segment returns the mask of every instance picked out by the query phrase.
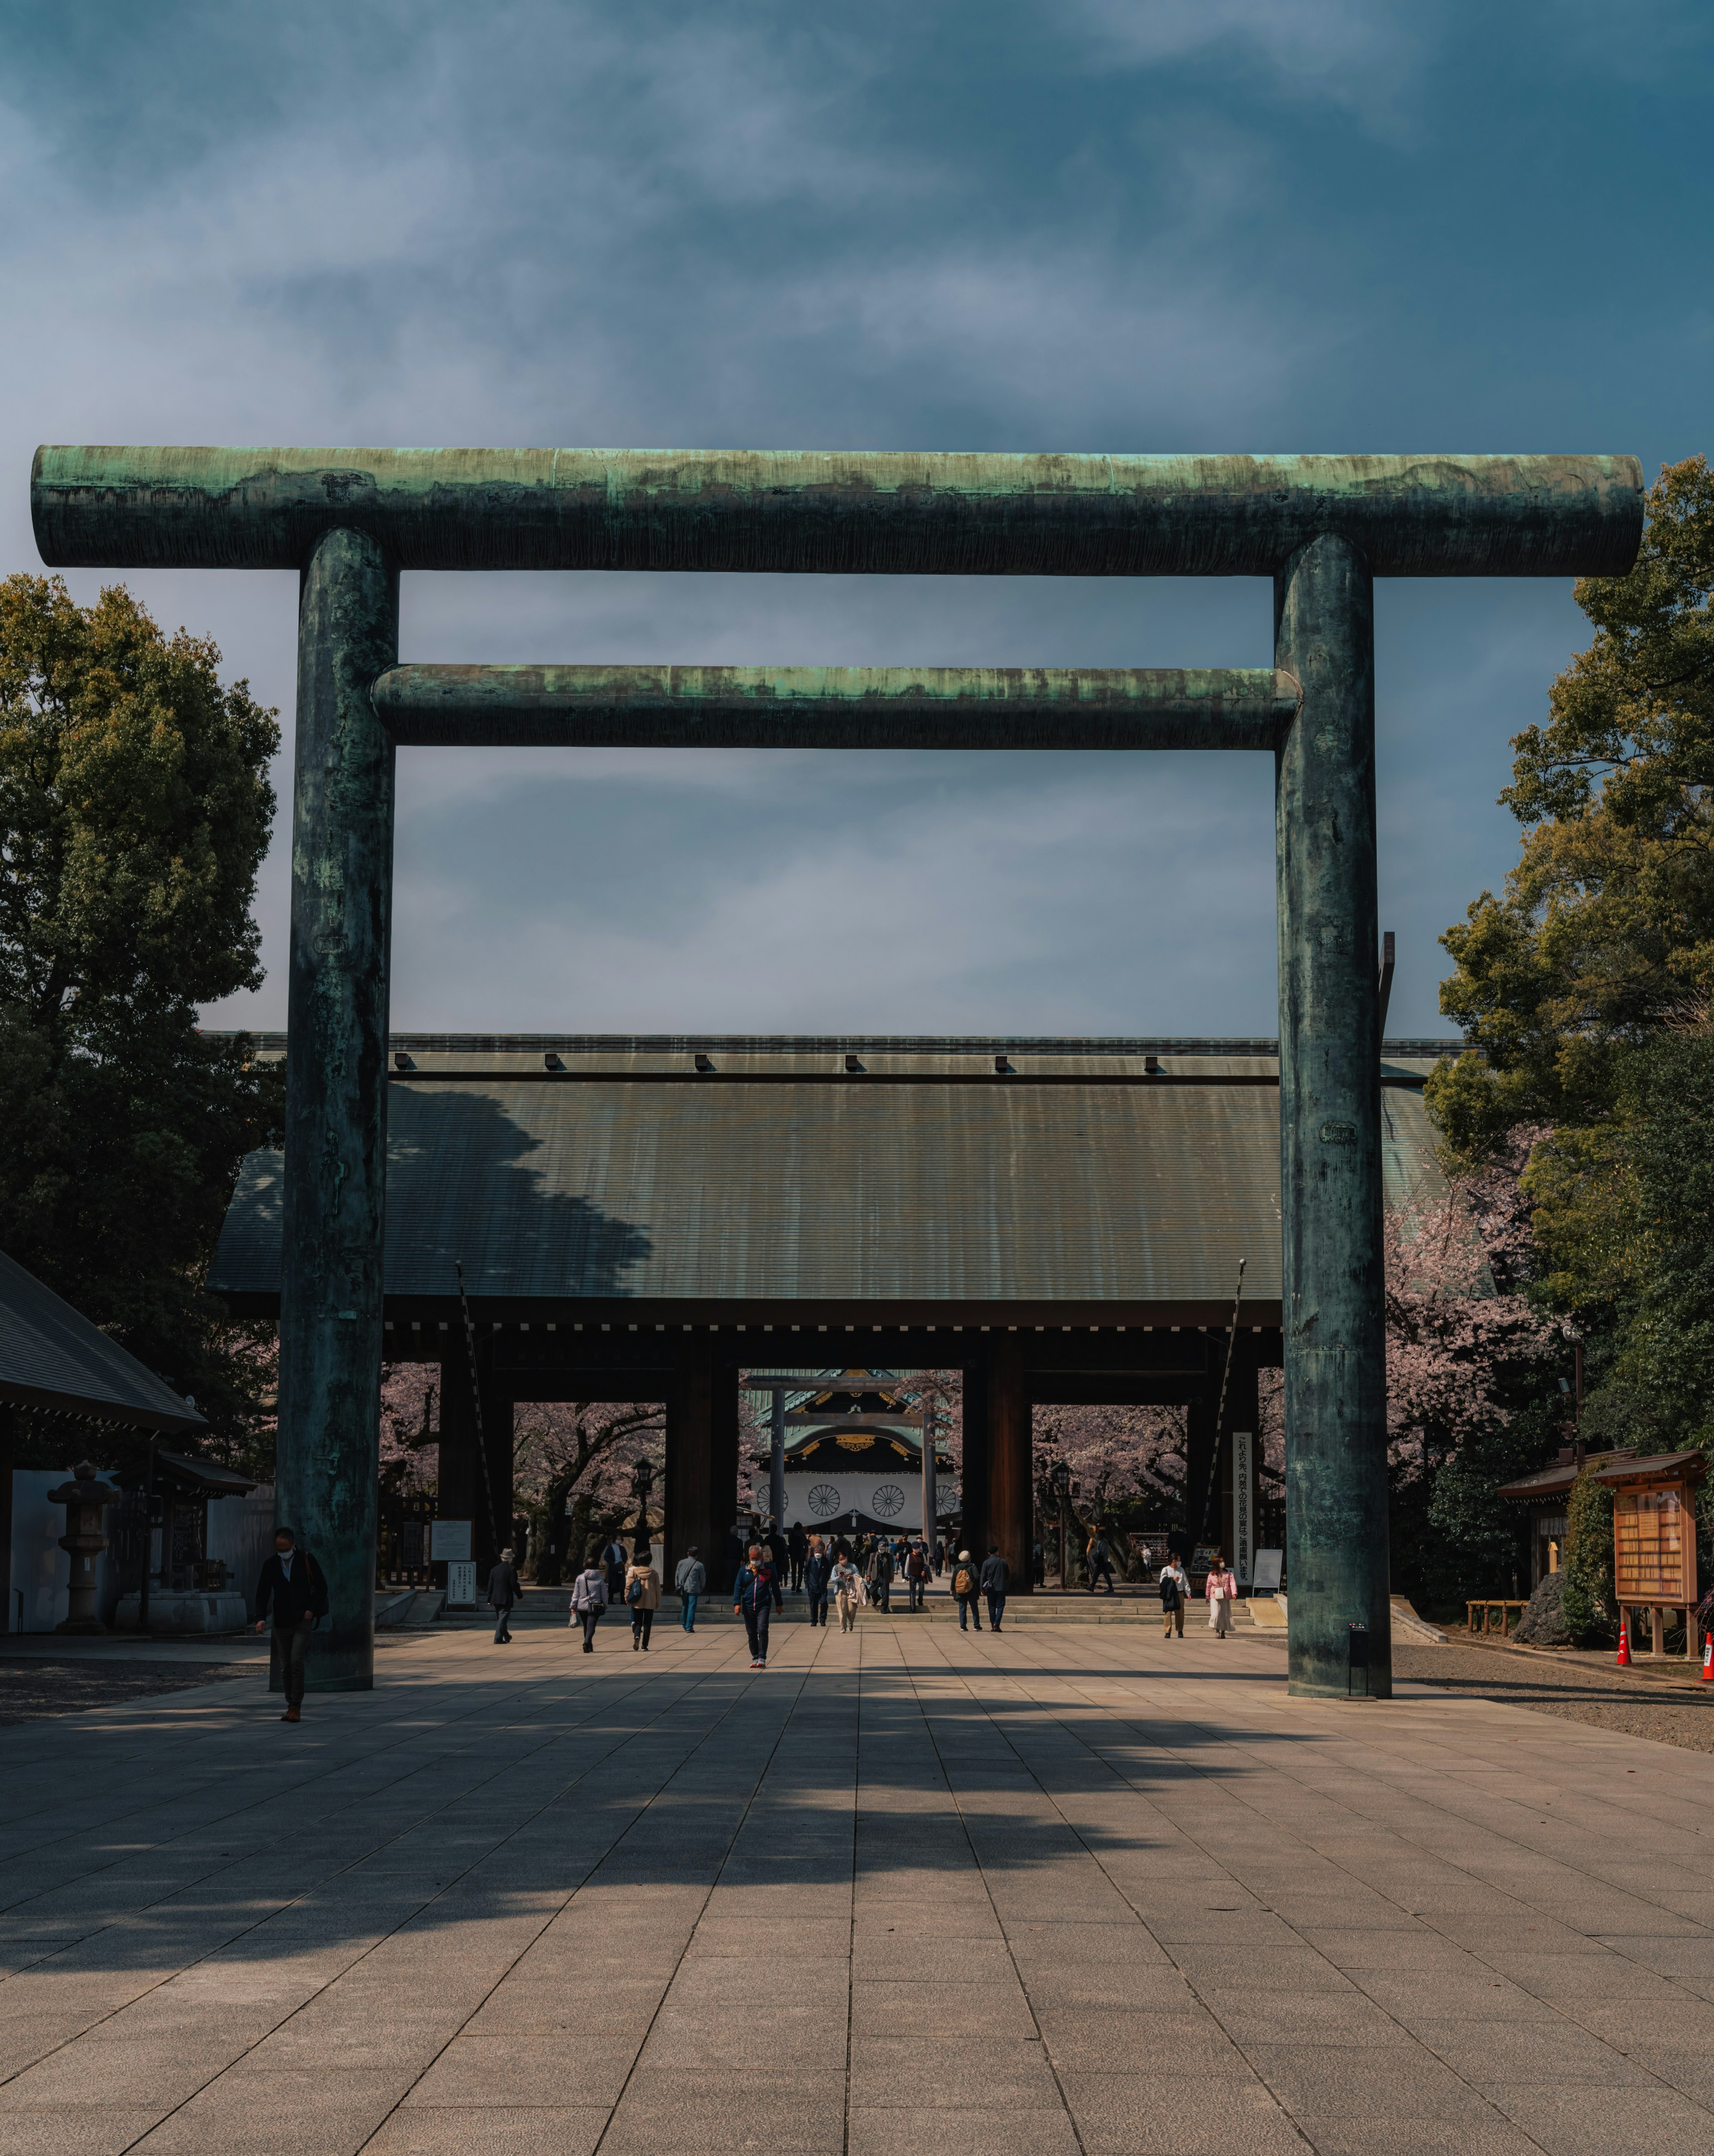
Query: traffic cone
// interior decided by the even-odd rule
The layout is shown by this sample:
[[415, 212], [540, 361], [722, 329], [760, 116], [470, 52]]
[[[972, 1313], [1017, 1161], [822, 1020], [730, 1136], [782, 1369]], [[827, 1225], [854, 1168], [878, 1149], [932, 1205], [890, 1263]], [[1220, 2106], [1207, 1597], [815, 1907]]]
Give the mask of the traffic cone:
[[1714, 1681], [1714, 1634], [1710, 1634], [1706, 1640], [1703, 1656], [1701, 1681], [1706, 1683]]
[[1631, 1658], [1628, 1635], [1628, 1620], [1622, 1615], [1616, 1661], [1618, 1666], [1624, 1667], [1631, 1666]]

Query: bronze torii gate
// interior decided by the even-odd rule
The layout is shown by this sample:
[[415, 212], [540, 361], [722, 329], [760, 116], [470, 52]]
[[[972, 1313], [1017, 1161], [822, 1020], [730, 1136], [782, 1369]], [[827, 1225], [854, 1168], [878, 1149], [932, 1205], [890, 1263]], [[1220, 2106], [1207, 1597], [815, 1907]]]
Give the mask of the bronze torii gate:
[[[1352, 1624], [1368, 1627], [1371, 1693], [1390, 1692], [1378, 1043], [1372, 579], [1378, 576], [1617, 576], [1632, 567], [1642, 533], [1642, 470], [1635, 458], [1551, 456], [1195, 456], [56, 447], [37, 452], [32, 504], [40, 555], [49, 567], [295, 569], [300, 572], [278, 1477], [281, 1508], [323, 1558], [333, 1599], [312, 1681], [350, 1689], [371, 1684], [394, 759], [399, 744], [466, 742], [875, 747], [1250, 748], [1275, 757], [1283, 1275], [1291, 1690], [1344, 1696]], [[1274, 583], [1274, 671], [400, 666], [396, 641], [401, 570], [602, 568], [865, 573], [1265, 576]]]

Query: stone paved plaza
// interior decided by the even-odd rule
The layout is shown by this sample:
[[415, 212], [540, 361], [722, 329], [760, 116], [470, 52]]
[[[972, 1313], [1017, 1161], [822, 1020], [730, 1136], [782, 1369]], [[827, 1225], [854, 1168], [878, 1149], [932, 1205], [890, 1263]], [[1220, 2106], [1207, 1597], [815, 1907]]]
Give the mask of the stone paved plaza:
[[615, 1621], [590, 1659], [562, 1629], [525, 1630], [509, 1650], [467, 1631], [390, 1646], [372, 1695], [312, 1698], [300, 1727], [282, 1727], [256, 1676], [4, 1732], [0, 2151], [19, 2155], [298, 2156], [762, 2150], [784, 2156], [1275, 2156], [1275, 2152], [1697, 2152], [1714, 2146], [1714, 1760], [1487, 1702], [1411, 1691], [1389, 1706], [1291, 1702], [1279, 1643], [1255, 1636], [1163, 1644], [1155, 1626], [1021, 1625], [998, 1637], [866, 1616], [856, 1639], [782, 1627], [769, 1671], [752, 1675], [742, 1633], [728, 1625], [685, 1640], [668, 1610], [645, 1661]]

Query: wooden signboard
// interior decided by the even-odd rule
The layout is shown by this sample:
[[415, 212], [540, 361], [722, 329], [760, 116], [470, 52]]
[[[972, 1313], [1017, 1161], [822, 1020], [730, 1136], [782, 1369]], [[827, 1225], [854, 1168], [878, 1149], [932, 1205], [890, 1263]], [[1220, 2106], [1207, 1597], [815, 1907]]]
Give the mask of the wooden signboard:
[[1701, 1454], [1690, 1451], [1647, 1457], [1616, 1457], [1593, 1475], [1613, 1491], [1615, 1598], [1621, 1611], [1650, 1610], [1652, 1652], [1664, 1651], [1665, 1612], [1676, 1608], [1686, 1612], [1685, 1655], [1694, 1660], [1697, 1642], [1687, 1614], [1698, 1600], [1694, 1494], [1707, 1469]]
[[1694, 1517], [1685, 1487], [1617, 1489], [1614, 1502], [1614, 1558], [1616, 1599], [1622, 1604], [1689, 1607], [1697, 1601]]

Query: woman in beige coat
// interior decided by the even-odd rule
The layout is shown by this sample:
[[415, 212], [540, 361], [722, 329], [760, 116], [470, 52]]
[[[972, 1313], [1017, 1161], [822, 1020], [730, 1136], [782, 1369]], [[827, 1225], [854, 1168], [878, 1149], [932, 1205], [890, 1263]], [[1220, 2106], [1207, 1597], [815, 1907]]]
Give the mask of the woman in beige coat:
[[649, 1648], [654, 1611], [659, 1607], [662, 1589], [660, 1576], [654, 1566], [650, 1549], [639, 1546], [624, 1575], [624, 1596], [632, 1616], [634, 1651]]

